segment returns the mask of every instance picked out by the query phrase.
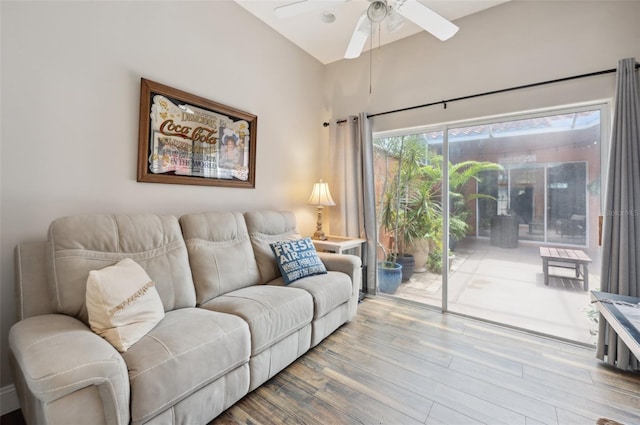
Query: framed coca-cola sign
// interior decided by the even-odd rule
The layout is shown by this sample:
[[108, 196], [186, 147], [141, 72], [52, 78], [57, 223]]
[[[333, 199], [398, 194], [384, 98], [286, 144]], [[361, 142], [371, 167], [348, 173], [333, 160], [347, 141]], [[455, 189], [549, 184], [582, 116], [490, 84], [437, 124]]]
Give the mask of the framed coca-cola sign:
[[255, 188], [255, 166], [257, 123], [256, 116], [177, 89], [142, 78], [141, 85], [137, 181], [143, 182], [219, 186], [246, 188]]

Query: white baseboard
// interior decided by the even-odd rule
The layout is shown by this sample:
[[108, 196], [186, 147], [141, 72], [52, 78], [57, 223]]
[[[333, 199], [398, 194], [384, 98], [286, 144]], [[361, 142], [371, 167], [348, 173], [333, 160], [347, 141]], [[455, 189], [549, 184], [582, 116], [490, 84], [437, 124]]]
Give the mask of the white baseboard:
[[18, 399], [16, 389], [14, 385], [10, 385], [0, 388], [0, 415], [4, 415], [20, 408]]

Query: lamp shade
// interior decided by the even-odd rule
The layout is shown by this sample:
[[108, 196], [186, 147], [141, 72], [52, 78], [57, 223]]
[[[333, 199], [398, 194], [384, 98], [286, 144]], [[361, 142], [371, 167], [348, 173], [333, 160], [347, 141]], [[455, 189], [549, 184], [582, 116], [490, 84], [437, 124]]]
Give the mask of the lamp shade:
[[307, 203], [311, 205], [324, 206], [332, 206], [336, 205], [330, 193], [329, 189], [328, 184], [320, 179], [320, 181], [315, 183], [311, 194]]

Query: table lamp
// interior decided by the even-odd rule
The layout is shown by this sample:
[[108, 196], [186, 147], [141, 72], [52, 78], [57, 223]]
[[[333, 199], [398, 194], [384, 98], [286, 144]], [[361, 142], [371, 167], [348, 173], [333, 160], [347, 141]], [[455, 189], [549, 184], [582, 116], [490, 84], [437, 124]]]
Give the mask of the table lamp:
[[308, 204], [317, 206], [317, 221], [316, 230], [311, 239], [322, 240], [328, 240], [322, 229], [322, 211], [325, 206], [334, 206], [336, 205], [330, 194], [329, 188], [327, 183], [320, 179], [320, 181], [315, 183], [310, 198], [309, 196]]

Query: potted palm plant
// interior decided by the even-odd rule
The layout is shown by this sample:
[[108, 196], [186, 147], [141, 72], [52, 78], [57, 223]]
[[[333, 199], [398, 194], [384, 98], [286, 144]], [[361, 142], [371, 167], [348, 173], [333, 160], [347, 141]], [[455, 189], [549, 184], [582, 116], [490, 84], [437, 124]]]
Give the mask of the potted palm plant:
[[[384, 156], [395, 160], [395, 168], [387, 164], [387, 172], [383, 184], [383, 192], [379, 214], [382, 230], [391, 235], [389, 247], [392, 259], [400, 263], [412, 252], [417, 254], [422, 250], [422, 257], [414, 262], [416, 267], [420, 268], [442, 254], [443, 219], [442, 192], [443, 160], [442, 156], [429, 152], [424, 142], [420, 142], [414, 134], [413, 136], [389, 138], [378, 141], [378, 147]], [[502, 170], [501, 166], [492, 162], [466, 161], [458, 164], [448, 163], [450, 212], [449, 221], [449, 246], [455, 246], [455, 242], [465, 237], [470, 227], [466, 221], [469, 214], [467, 203], [476, 199], [490, 196], [463, 190], [471, 180], [477, 181], [480, 172], [490, 170]], [[419, 248], [426, 245], [431, 249]], [[429, 240], [428, 244], [421, 243]]]
[[[481, 198], [496, 199], [489, 195], [477, 193], [474, 188], [470, 191], [465, 191], [465, 186], [472, 181], [477, 182], [482, 171], [503, 170], [500, 165], [492, 162], [474, 161], [465, 161], [456, 164], [448, 163], [449, 177], [449, 208], [450, 212], [448, 221], [449, 225], [448, 231], [449, 249], [454, 250], [458, 241], [462, 239], [468, 234], [470, 227], [467, 220], [469, 215], [468, 203]], [[428, 269], [435, 272], [441, 273], [443, 260], [443, 243], [442, 208], [440, 208], [439, 220], [434, 227], [433, 249], [428, 258]], [[434, 173], [440, 180], [443, 175], [443, 159], [441, 155], [431, 155], [429, 165]], [[432, 186], [441, 189], [433, 192], [434, 199], [441, 200], [441, 190], [442, 185], [441, 181]], [[453, 257], [452, 252], [448, 253], [448, 265], [450, 268]]]
[[422, 226], [419, 220], [421, 215], [420, 202], [420, 189], [418, 177], [422, 166], [421, 161], [421, 151], [418, 144], [412, 143], [413, 139], [407, 142], [398, 138], [393, 138], [392, 143], [388, 144], [386, 153], [395, 158], [397, 162], [395, 173], [390, 177], [388, 172], [383, 187], [382, 204], [380, 210], [380, 217], [381, 225], [385, 232], [389, 234], [389, 247], [390, 251], [389, 260], [403, 265], [403, 281], [409, 280], [413, 273], [416, 264], [415, 259], [411, 251], [416, 241], [425, 239], [427, 230]]

